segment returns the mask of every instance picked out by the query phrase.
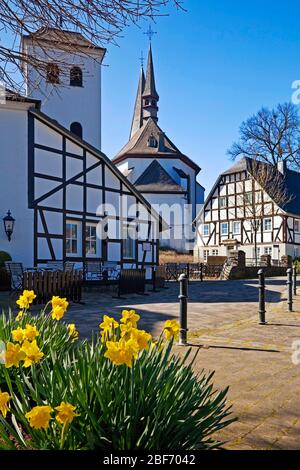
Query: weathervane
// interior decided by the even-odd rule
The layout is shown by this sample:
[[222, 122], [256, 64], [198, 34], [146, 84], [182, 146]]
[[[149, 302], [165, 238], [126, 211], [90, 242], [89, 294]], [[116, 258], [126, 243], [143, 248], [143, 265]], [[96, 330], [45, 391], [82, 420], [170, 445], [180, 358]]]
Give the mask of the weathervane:
[[143, 33], [146, 34], [148, 36], [149, 40], [150, 44], [152, 40], [152, 36], [155, 34], [157, 34], [157, 32], [153, 31], [150, 24], [149, 23], [149, 27], [147, 31]]

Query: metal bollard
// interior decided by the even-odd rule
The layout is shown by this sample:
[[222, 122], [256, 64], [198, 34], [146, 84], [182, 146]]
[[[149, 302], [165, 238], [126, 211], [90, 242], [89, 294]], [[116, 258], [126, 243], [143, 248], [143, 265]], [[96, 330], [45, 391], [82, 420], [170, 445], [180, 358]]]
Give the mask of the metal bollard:
[[187, 313], [188, 291], [188, 279], [185, 273], [181, 274], [179, 278], [180, 288], [180, 292], [178, 297], [180, 302], [180, 326], [179, 345], [184, 346], [187, 344]]
[[293, 291], [292, 268], [288, 268], [287, 271], [287, 280], [288, 298], [288, 311], [292, 312], [293, 310]]
[[265, 315], [266, 312], [265, 307], [265, 278], [263, 269], [258, 270], [259, 286], [259, 324], [264, 325], [262, 324], [266, 324]]
[[293, 266], [293, 292], [296, 297], [297, 294], [297, 268], [295, 264]]

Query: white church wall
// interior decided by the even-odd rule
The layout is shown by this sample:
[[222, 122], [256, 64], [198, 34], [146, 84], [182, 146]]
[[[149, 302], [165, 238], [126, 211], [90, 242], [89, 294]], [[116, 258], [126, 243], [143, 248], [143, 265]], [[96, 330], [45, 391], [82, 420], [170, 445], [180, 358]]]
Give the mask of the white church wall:
[[0, 205], [0, 219], [4, 217], [9, 209], [16, 220], [11, 242], [9, 242], [4, 231], [2, 220], [1, 219], [0, 238], [0, 249], [9, 253], [15, 262], [22, 262], [25, 266], [32, 267], [33, 257], [33, 211], [28, 209], [27, 186], [27, 175], [28, 171], [27, 164], [27, 107], [24, 103], [20, 106], [16, 103], [8, 103], [0, 106], [0, 124], [1, 146], [0, 173], [0, 186], [1, 190]]
[[[53, 49], [49, 49], [49, 55], [53, 61], [65, 62], [64, 69], [64, 73], [60, 75], [60, 84], [55, 86], [47, 82], [32, 68], [28, 66], [28, 76], [27, 95], [33, 98], [41, 100], [42, 104], [42, 111], [57, 121], [69, 130], [72, 122], [78, 122], [82, 125], [83, 131], [83, 139], [100, 150], [101, 147], [101, 58], [93, 57], [89, 57], [86, 55], [69, 55], [58, 52]], [[82, 69], [83, 75], [83, 86], [70, 86], [70, 76], [69, 71], [74, 64], [78, 66]], [[35, 47], [35, 54], [44, 56], [43, 52], [39, 49]]]

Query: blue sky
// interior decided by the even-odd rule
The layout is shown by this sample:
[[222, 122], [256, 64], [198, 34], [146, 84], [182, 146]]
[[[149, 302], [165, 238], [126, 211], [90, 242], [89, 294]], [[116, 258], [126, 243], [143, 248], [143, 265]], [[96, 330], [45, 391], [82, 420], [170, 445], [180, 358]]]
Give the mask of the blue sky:
[[[152, 27], [157, 33], [153, 39], [153, 51], [157, 89], [160, 96], [159, 124], [180, 150], [198, 163], [202, 169], [198, 179], [209, 191], [219, 173], [232, 164], [225, 153], [237, 136], [241, 122], [264, 106], [271, 107], [291, 99], [293, 80], [300, 80], [300, 4], [294, 0], [278, 1], [262, 0], [212, 0], [208, 2], [197, 0], [185, 0], [184, 5], [188, 11], [184, 12], [169, 8], [170, 16], [158, 18]], [[142, 49], [147, 55], [148, 39], [143, 33], [148, 27], [148, 23], [140, 23], [141, 29], [132, 26], [125, 30], [118, 46], [109, 45], [103, 72], [103, 151], [112, 158], [128, 139], [139, 71], [139, 58]]]

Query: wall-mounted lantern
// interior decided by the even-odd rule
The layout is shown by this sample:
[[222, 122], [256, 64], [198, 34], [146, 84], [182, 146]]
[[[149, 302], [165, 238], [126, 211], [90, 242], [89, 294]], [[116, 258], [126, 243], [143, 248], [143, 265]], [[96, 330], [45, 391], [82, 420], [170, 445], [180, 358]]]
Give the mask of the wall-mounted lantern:
[[8, 239], [10, 242], [14, 229], [15, 219], [12, 217], [11, 212], [12, 211], [8, 210], [7, 214], [4, 218], [3, 216], [4, 229]]

